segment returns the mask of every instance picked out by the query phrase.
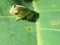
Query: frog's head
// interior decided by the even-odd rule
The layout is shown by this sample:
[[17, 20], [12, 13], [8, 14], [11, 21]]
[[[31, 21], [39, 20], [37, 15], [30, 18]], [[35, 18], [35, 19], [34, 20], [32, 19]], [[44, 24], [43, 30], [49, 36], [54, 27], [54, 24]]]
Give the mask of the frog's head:
[[10, 14], [13, 15], [18, 14], [17, 6], [16, 5], [12, 5], [12, 6], [10, 10]]
[[18, 5], [12, 5], [11, 10], [10, 8], [10, 13], [13, 15], [18, 15], [18, 14], [20, 10], [20, 8], [24, 8], [24, 6]]

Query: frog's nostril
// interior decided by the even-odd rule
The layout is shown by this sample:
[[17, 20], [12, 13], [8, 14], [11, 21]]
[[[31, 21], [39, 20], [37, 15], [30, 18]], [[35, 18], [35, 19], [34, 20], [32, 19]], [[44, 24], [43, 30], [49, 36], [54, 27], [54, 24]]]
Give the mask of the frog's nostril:
[[16, 7], [16, 5], [13, 6]]

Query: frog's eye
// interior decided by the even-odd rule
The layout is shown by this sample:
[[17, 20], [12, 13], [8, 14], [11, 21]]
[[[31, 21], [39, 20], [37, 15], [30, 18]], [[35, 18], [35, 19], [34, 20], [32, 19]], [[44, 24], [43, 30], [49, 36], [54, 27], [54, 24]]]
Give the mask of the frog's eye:
[[18, 15], [18, 11], [16, 10], [14, 11], [15, 15]]

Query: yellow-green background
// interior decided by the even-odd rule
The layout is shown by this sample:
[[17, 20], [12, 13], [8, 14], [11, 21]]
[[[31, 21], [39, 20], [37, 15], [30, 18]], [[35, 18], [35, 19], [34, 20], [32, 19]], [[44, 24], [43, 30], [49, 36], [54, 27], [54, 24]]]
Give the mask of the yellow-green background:
[[[29, 3], [25, 2], [22, 0], [23, 1], [19, 0], [20, 1], [16, 0], [0, 0], [0, 45], [37, 45], [36, 32], [36, 24], [31, 22], [26, 22], [22, 20], [21, 20], [17, 22], [16, 22], [14, 17], [11, 17], [11, 13], [10, 15], [9, 11], [11, 7], [11, 5], [16, 4], [20, 4], [25, 6], [32, 10], [34, 9], [32, 8], [34, 8], [32, 3], [30, 1]], [[37, 6], [40, 16], [39, 20], [40, 18], [40, 23], [41, 27], [39, 28], [41, 28], [40, 33], [42, 45], [60, 45], [60, 0], [33, 0], [36, 2]], [[51, 24], [52, 20], [57, 20], [58, 22], [58, 24]]]

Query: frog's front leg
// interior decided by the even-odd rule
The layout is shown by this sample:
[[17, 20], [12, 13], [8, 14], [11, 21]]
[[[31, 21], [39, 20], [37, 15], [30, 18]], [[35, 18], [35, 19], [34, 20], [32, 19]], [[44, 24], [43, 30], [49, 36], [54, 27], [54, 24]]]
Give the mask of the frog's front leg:
[[16, 17], [16, 21], [17, 21], [21, 20], [17, 15]]
[[16, 19], [17, 23], [20, 19]]

